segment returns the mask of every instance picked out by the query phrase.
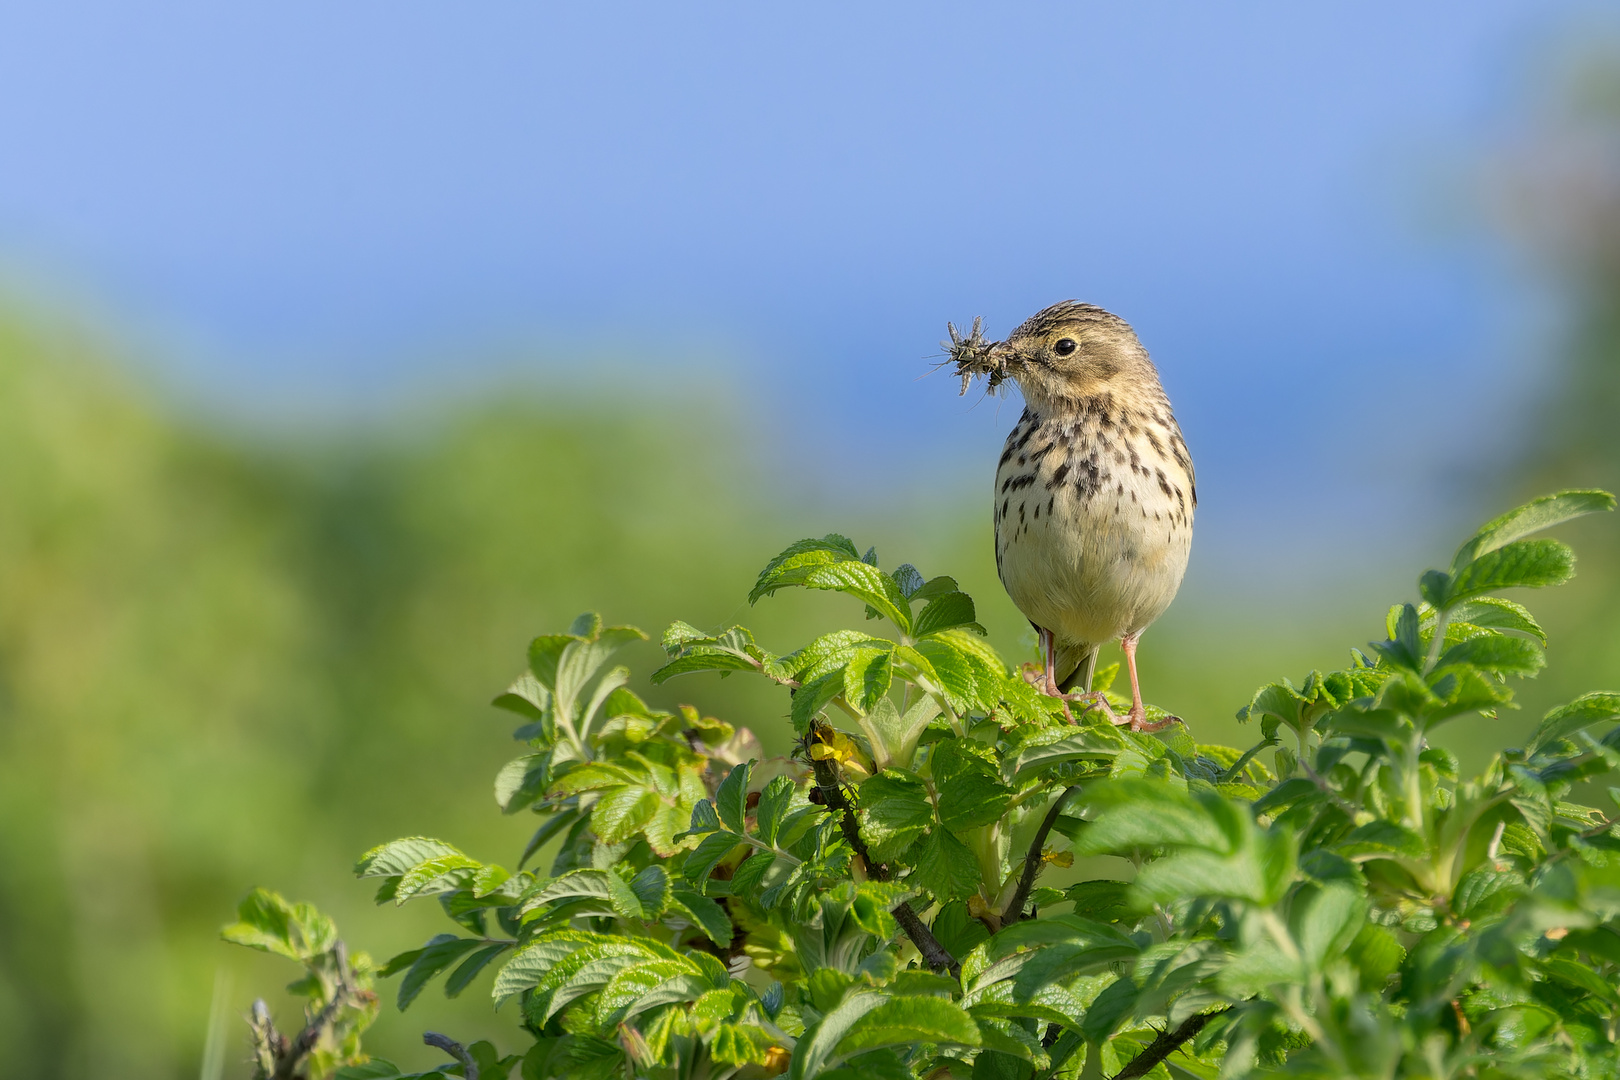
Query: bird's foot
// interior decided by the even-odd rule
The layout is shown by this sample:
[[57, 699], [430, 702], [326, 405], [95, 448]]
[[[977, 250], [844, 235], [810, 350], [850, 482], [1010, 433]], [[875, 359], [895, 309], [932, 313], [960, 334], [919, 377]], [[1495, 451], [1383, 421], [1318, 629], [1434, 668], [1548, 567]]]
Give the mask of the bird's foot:
[[1145, 707], [1139, 703], [1135, 704], [1123, 715], [1115, 713], [1105, 694], [1098, 692], [1064, 695], [1065, 701], [1079, 701], [1087, 703], [1085, 712], [1098, 711], [1114, 726], [1128, 727], [1133, 732], [1152, 733], [1164, 730], [1175, 724], [1184, 722], [1178, 717], [1172, 715], [1156, 721], [1147, 721], [1145, 714]]
[[1172, 715], [1159, 720], [1150, 722], [1146, 720], [1144, 707], [1139, 703], [1134, 705], [1125, 717], [1112, 717], [1112, 722], [1119, 726], [1128, 725], [1131, 731], [1142, 733], [1152, 733], [1164, 730], [1175, 724], [1183, 723], [1182, 719]]

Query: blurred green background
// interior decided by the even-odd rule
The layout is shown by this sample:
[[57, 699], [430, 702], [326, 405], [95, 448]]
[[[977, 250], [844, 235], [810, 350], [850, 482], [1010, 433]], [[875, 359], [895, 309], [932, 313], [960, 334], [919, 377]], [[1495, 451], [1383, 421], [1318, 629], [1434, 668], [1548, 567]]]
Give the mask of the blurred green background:
[[[228, 1076], [244, 1076], [242, 1012], [262, 994], [288, 1019], [287, 965], [218, 943], [217, 932], [247, 889], [262, 884], [329, 910], [352, 945], [382, 959], [442, 929], [435, 906], [378, 910], [348, 869], [366, 847], [405, 834], [441, 836], [480, 858], [512, 863], [531, 830], [529, 817], [501, 818], [490, 794], [494, 771], [513, 754], [508, 718], [485, 704], [519, 669], [527, 640], [590, 608], [654, 635], [674, 618], [713, 628], [741, 621], [782, 651], [857, 615], [837, 599], [780, 596], [750, 610], [744, 599], [759, 565], [789, 540], [837, 529], [878, 550], [882, 563], [955, 575], [979, 600], [982, 620], [1009, 659], [1033, 657], [1033, 638], [995, 580], [984, 494], [990, 466], [968, 476], [948, 468], [843, 499], [806, 463], [783, 463], [764, 452], [772, 416], [718, 374], [554, 380], [542, 359], [526, 374], [297, 428], [237, 420], [166, 390], [116, 327], [19, 300], [0, 313], [0, 1050], [8, 1076], [149, 1078], [196, 1076], [212, 1036]], [[1620, 76], [1612, 56], [1582, 65], [1492, 171], [1497, 239], [1531, 270], [1524, 288], [1549, 301], [1545, 327], [1526, 342], [1535, 377], [1498, 387], [1496, 412], [1463, 420], [1427, 414], [1423, 402], [1391, 397], [1405, 424], [1444, 431], [1458, 470], [1411, 510], [1413, 543], [1438, 563], [1472, 524], [1540, 490], [1620, 484]], [[1317, 546], [1315, 583], [1267, 592], [1225, 585], [1217, 552], [1142, 648], [1148, 697], [1186, 717], [1201, 741], [1250, 742], [1231, 716], [1261, 682], [1343, 662], [1347, 649], [1380, 634], [1386, 604], [1410, 597], [1421, 566], [1341, 545], [1328, 476], [1301, 523], [1286, 491], [1251, 528]], [[1620, 523], [1597, 519], [1566, 530], [1581, 559], [1577, 585], [1527, 600], [1552, 633], [1551, 668], [1524, 692], [1526, 711], [1493, 724], [1459, 721], [1445, 737], [1470, 765], [1520, 736], [1544, 707], [1587, 689], [1620, 687]], [[434, 1061], [418, 1044], [423, 1028], [502, 1039], [513, 1018], [491, 1015], [482, 983], [453, 1003], [429, 991], [402, 1017], [387, 983], [373, 1051], [406, 1063]], [[657, 705], [691, 702], [786, 747], [785, 697], [743, 680], [686, 680], [655, 688], [635, 685]], [[643, 677], [660, 657], [652, 642], [626, 657]]]

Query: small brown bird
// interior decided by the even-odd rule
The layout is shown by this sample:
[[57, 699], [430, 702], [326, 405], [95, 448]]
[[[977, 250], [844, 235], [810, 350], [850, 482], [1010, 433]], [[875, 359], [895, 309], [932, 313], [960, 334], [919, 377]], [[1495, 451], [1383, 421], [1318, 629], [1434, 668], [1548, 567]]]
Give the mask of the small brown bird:
[[[1037, 630], [1043, 655], [1045, 692], [1095, 704], [1114, 722], [1138, 731], [1159, 729], [1174, 720], [1147, 724], [1136, 668], [1136, 649], [1141, 633], [1165, 611], [1179, 588], [1189, 556], [1196, 493], [1192, 460], [1150, 357], [1127, 322], [1096, 306], [1068, 300], [1037, 313], [1000, 342], [984, 341], [979, 319], [965, 338], [951, 325], [949, 351], [965, 390], [973, 375], [986, 374], [991, 389], [1010, 379], [1020, 387], [1027, 407], [1007, 439], [995, 476], [994, 515], [998, 574], [1014, 602]], [[1118, 638], [1129, 667], [1133, 706], [1125, 717], [1115, 716], [1102, 693], [1089, 692], [1099, 647]]]

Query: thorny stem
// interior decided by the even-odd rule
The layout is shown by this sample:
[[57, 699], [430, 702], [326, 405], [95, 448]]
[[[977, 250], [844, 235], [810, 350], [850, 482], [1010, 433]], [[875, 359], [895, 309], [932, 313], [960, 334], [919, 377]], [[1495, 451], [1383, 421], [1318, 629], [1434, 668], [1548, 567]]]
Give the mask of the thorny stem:
[[[886, 865], [874, 861], [867, 846], [861, 837], [853, 808], [845, 797], [836, 771], [829, 761], [813, 759], [811, 763], [818, 789], [829, 811], [838, 814], [841, 834], [865, 864], [871, 879], [878, 881], [888, 881], [891, 873]], [[959, 979], [961, 972], [960, 963], [941, 944], [905, 900], [891, 909], [891, 913], [932, 970], [948, 970], [952, 976]]]
[[1145, 1075], [1184, 1043], [1195, 1036], [1211, 1021], [1224, 1013], [1227, 1009], [1221, 1009], [1214, 1012], [1192, 1016], [1172, 1031], [1160, 1032], [1156, 1039], [1128, 1063], [1116, 1074], [1113, 1080], [1131, 1080]]
[[463, 1066], [465, 1080], [478, 1080], [479, 1072], [477, 1062], [467, 1050], [457, 1041], [439, 1033], [428, 1031], [423, 1034], [423, 1043], [439, 1049], [456, 1058]]
[[1046, 839], [1067, 802], [1081, 787], [1077, 784], [1066, 788], [1053, 803], [1033, 839], [1025, 859], [1023, 869], [1014, 895], [1002, 913], [1001, 921], [1004, 926], [1026, 919], [1024, 910], [1040, 868]]
[[[347, 1003], [353, 992], [346, 947], [341, 940], [334, 947], [337, 975], [337, 980], [331, 1000], [314, 1016], [290, 1043], [286, 1043], [275, 1031], [273, 1025], [269, 1023], [267, 1009], [263, 1013], [265, 1026], [271, 1038], [271, 1054], [274, 1060], [274, 1069], [267, 1080], [289, 1080], [298, 1075], [299, 1067], [343, 1005]], [[259, 1019], [260, 1009], [256, 1002], [255, 1019]]]

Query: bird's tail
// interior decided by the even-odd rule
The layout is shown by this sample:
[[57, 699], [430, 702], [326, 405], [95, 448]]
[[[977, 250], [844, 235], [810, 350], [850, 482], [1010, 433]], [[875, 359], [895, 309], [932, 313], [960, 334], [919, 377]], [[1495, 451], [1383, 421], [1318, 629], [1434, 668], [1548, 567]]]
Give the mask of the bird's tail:
[[1055, 657], [1054, 673], [1057, 677], [1062, 692], [1088, 692], [1091, 688], [1100, 646], [1084, 644], [1060, 646]]

